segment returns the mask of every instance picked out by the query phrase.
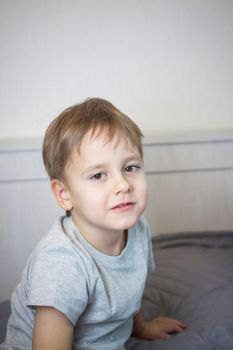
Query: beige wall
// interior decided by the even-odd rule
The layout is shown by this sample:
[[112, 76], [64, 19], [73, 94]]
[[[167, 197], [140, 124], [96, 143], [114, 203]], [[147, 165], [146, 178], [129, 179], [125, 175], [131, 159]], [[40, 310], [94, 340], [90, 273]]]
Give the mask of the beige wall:
[[41, 136], [49, 122], [57, 113], [67, 106], [90, 96], [101, 96], [111, 100], [136, 121], [147, 134], [159, 131], [196, 130], [233, 128], [233, 28], [232, 24], [233, 12], [233, 0], [97, 0], [22, 0], [18, 1], [0, 0], [0, 46], [1, 50], [0, 67], [1, 88], [0, 93], [0, 139], [7, 138]]

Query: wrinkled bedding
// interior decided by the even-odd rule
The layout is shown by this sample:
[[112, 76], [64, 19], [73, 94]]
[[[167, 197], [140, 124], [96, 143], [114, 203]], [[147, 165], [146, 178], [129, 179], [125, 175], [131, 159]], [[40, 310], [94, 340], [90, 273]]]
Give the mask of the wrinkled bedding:
[[189, 326], [185, 332], [174, 335], [168, 340], [142, 341], [131, 338], [127, 344], [128, 350], [200, 350], [233, 350], [233, 232], [207, 232], [209, 233], [178, 234], [162, 235], [153, 239], [153, 246], [156, 264], [156, 270], [149, 278], [143, 298], [143, 308], [145, 316], [148, 319], [158, 316], [165, 316], [177, 318], [185, 322]]

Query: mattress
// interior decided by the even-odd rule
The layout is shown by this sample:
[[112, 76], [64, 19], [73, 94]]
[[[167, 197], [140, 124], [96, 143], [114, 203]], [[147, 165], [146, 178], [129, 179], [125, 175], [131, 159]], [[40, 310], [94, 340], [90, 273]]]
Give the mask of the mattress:
[[209, 232], [201, 233], [195, 233], [162, 235], [153, 239], [153, 246], [156, 264], [156, 270], [150, 277], [147, 283], [143, 299], [143, 309], [145, 318], [149, 319], [159, 316], [164, 316], [176, 318], [186, 323], [188, 327], [186, 331], [172, 336], [170, 340], [141, 341], [133, 338], [127, 343], [127, 350], [145, 350], [149, 349], [158, 350], [208, 350], [233, 349], [233, 232]]

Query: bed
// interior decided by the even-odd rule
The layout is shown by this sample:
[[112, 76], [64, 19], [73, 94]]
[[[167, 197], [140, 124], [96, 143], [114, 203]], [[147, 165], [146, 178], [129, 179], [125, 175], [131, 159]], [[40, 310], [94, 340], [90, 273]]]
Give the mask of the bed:
[[[224, 231], [220, 232], [214, 232], [166, 234], [153, 238], [153, 246], [156, 263], [156, 270], [148, 280], [143, 299], [143, 311], [147, 319], [159, 316], [167, 316], [176, 318], [185, 322], [188, 326], [187, 330], [181, 334], [173, 335], [170, 340], [143, 341], [132, 338], [127, 342], [127, 350], [217, 350], [232, 350], [233, 344], [233, 231]], [[7, 319], [10, 311], [9, 302], [5, 302], [0, 305], [0, 341], [4, 336]]]
[[202, 350], [233, 350], [233, 344], [233, 232], [229, 231], [209, 232], [187, 233], [162, 235], [153, 239], [153, 245], [156, 263], [156, 270], [149, 278], [143, 299], [143, 308], [146, 319], [150, 319], [157, 316], [167, 316], [177, 318], [185, 322], [188, 327], [185, 332], [172, 336], [171, 340], [142, 341], [131, 338], [127, 345], [127, 350]]
[[10, 303], [7, 299], [7, 301], [1, 302], [0, 305], [0, 345], [4, 339], [6, 331], [7, 321], [9, 317], [10, 313]]

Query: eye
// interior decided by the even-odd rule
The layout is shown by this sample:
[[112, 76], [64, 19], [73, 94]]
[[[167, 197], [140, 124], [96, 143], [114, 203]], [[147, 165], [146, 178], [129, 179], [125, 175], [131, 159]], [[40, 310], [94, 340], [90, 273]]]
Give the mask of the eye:
[[140, 170], [140, 166], [133, 164], [134, 165], [130, 165], [125, 168], [125, 172], [129, 173], [137, 171], [139, 168]]
[[102, 173], [97, 173], [93, 175], [93, 177], [92, 175], [90, 179], [95, 180], [100, 180], [106, 175]]

